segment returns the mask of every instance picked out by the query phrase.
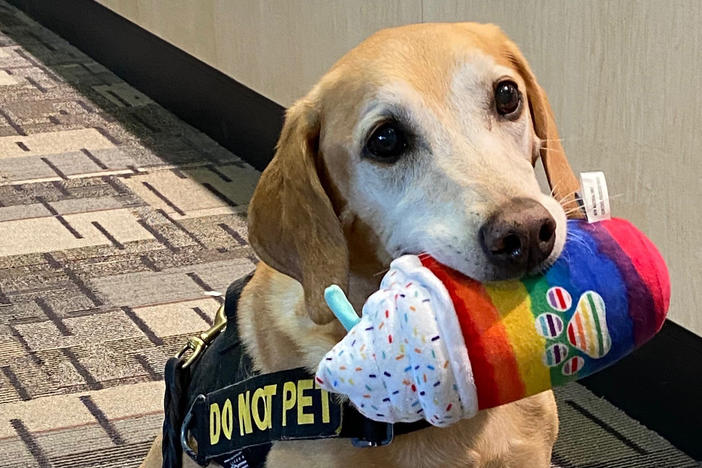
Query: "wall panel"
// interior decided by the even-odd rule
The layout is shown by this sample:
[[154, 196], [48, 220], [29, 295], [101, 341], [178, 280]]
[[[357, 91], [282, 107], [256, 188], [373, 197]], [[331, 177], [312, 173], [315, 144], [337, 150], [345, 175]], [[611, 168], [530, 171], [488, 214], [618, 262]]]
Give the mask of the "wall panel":
[[670, 267], [673, 284], [671, 319], [702, 335], [702, 293], [696, 282], [702, 280], [702, 217], [698, 215], [702, 204], [702, 93], [697, 90], [702, 69], [702, 2], [695, 0], [659, 0], [604, 2], [565, 2], [558, 0], [389, 0], [328, 0], [97, 0], [104, 5], [277, 102], [287, 106], [304, 93], [336, 59], [376, 29], [419, 21], [476, 21], [497, 23], [520, 45], [550, 97], [566, 149], [576, 170], [606, 170], [615, 215], [631, 219], [659, 245]]
[[97, 0], [102, 4], [273, 100], [287, 106], [306, 93], [328, 68], [349, 49], [377, 30], [385, 27], [421, 21], [421, 0], [386, 0], [342, 1], [308, 0]]

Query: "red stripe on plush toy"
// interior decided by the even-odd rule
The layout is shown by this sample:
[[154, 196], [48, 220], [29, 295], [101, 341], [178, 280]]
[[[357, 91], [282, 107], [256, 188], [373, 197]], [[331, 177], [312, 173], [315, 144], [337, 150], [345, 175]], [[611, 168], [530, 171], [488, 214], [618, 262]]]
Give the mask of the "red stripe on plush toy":
[[452, 300], [468, 351], [478, 396], [479, 409], [492, 407], [524, 397], [525, 393], [525, 385], [521, 378], [514, 352], [499, 314], [486, 292], [483, 285], [439, 263], [431, 257], [422, 257], [421, 261], [445, 286]]

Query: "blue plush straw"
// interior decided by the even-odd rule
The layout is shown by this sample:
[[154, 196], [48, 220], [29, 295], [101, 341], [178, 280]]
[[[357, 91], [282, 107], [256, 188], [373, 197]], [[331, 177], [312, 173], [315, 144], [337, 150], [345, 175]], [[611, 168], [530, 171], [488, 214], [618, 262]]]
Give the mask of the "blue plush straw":
[[354, 327], [360, 320], [352, 305], [348, 300], [343, 291], [338, 285], [332, 285], [325, 289], [324, 296], [325, 300], [332, 311], [347, 331]]

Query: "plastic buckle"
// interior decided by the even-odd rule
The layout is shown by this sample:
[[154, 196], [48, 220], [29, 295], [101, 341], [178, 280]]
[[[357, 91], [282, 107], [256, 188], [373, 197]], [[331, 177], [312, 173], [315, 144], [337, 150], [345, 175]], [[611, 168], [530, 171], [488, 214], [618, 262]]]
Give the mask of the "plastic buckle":
[[[376, 429], [381, 424], [385, 425], [385, 434], [381, 434], [377, 434], [378, 431], [368, 430], [366, 437], [360, 438], [352, 438], [351, 442], [354, 447], [361, 448], [366, 448], [379, 447], [388, 445], [393, 441], [394, 435], [394, 428], [393, 424], [386, 423], [375, 423], [373, 429]], [[368, 432], [376, 432], [376, 434], [367, 434]], [[376, 437], [379, 435], [382, 437]]]

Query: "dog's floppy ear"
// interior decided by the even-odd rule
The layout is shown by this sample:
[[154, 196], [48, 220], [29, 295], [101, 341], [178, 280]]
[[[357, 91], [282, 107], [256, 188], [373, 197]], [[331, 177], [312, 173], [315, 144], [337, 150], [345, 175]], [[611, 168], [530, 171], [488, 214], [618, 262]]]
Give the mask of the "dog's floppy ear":
[[249, 239], [254, 250], [263, 261], [275, 269], [299, 281], [303, 285], [307, 312], [316, 324], [324, 324], [333, 320], [334, 316], [325, 303], [323, 293], [326, 286], [337, 284], [347, 293], [349, 268], [348, 250], [341, 226], [318, 175], [319, 160], [318, 145], [320, 126], [319, 113], [311, 99], [303, 99], [288, 110], [274, 158], [264, 171], [259, 181], [250, 204], [248, 217]]
[[[536, 135], [542, 141], [539, 151], [549, 184], [555, 197], [565, 206], [575, 208], [575, 193], [579, 188], [579, 183], [569, 164], [558, 134], [557, 128], [551, 107], [545, 92], [538, 83], [526, 60], [516, 45], [511, 41], [506, 39], [506, 56], [515, 67], [525, 81], [527, 88], [527, 96]], [[574, 215], [579, 217], [579, 210], [574, 210]]]

